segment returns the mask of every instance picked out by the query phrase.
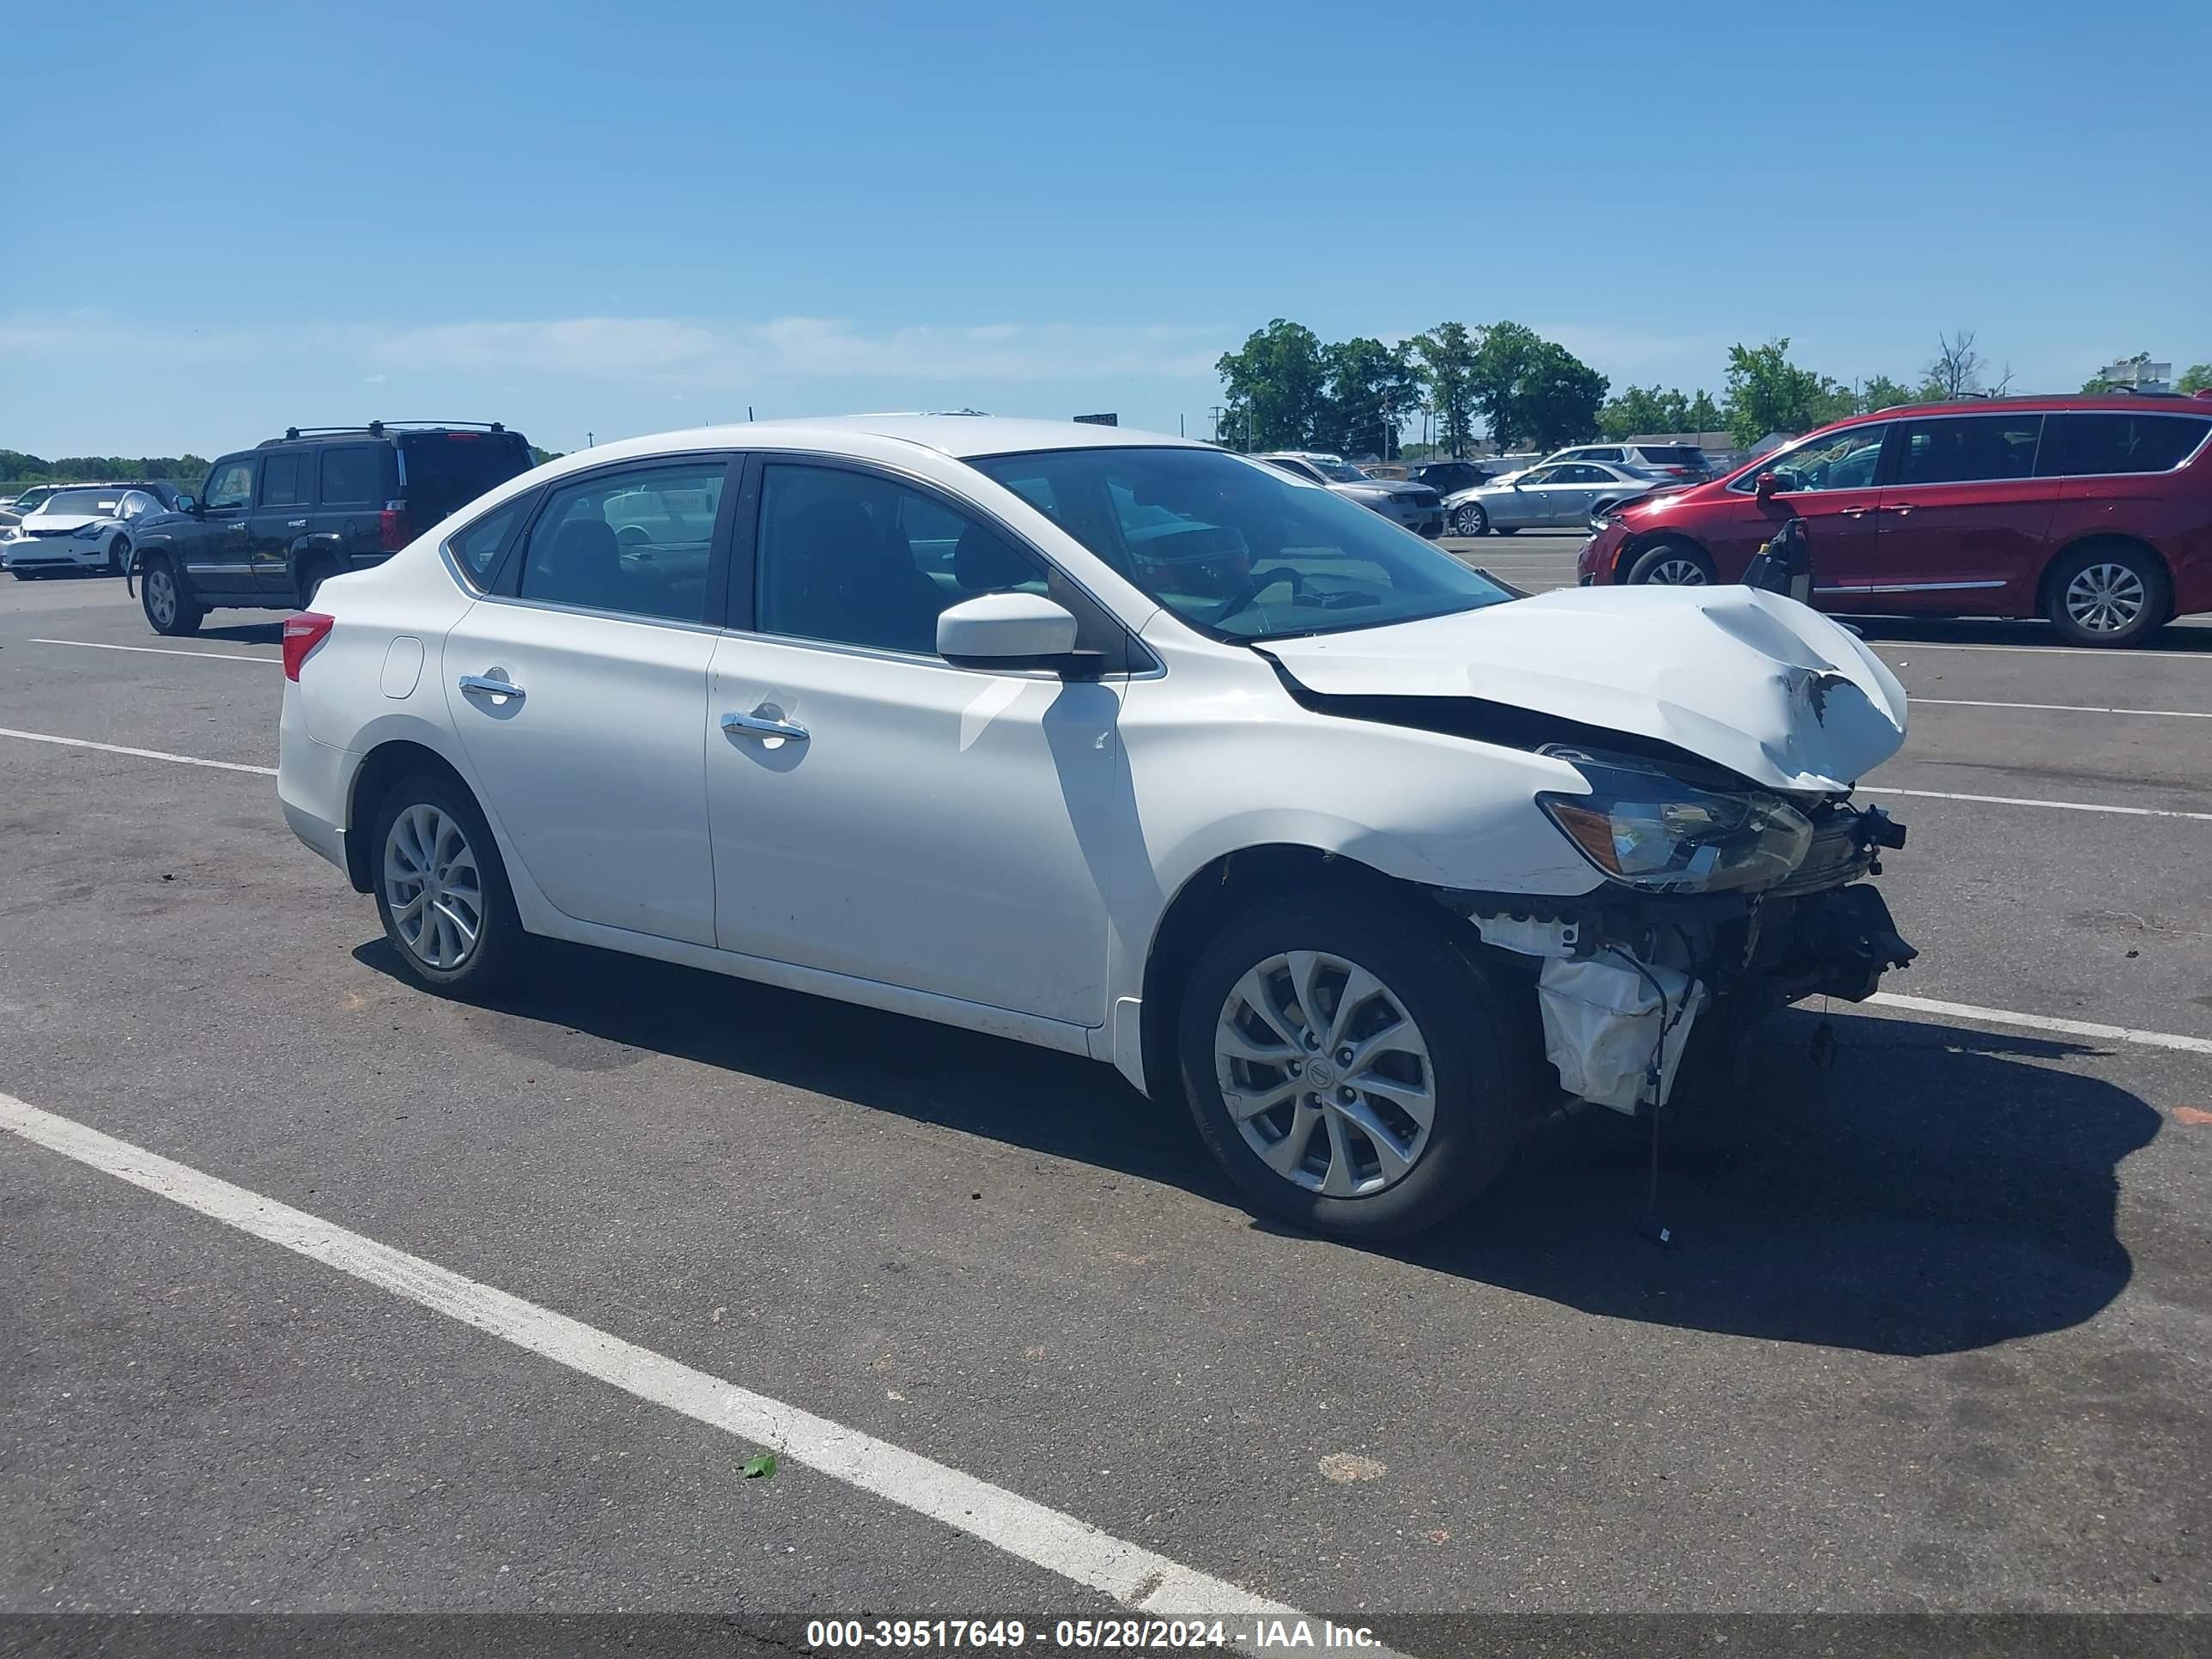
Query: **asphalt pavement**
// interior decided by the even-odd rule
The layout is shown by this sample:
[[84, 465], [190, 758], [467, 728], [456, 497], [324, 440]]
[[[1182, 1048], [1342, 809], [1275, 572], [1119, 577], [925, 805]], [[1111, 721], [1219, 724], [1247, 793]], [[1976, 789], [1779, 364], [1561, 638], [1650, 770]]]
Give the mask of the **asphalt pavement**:
[[[2212, 1604], [2212, 623], [2179, 623], [2142, 653], [2067, 653], [2032, 624], [1866, 624], [1916, 698], [1909, 747], [1863, 788], [1911, 826], [1884, 887], [1921, 959], [1886, 988], [1914, 1003], [1797, 1011], [1765, 1032], [1741, 1091], [1668, 1130], [1659, 1191], [1676, 1249], [1641, 1239], [1647, 1146], [1636, 1126], [1601, 1112], [1548, 1126], [1466, 1221], [1401, 1249], [1363, 1250], [1275, 1231], [1237, 1208], [1183, 1120], [1088, 1062], [684, 969], [562, 947], [496, 1007], [440, 1001], [400, 981], [368, 902], [290, 837], [274, 802], [276, 618], [221, 612], [197, 639], [156, 639], [112, 579], [0, 585], [0, 1094], [588, 1328], [590, 1333], [980, 1484], [973, 1513], [826, 1472], [823, 1443], [798, 1435], [772, 1479], [743, 1473], [763, 1445], [567, 1358], [264, 1236], [14, 1133], [1, 1143], [0, 1611], [708, 1610], [736, 1615], [1100, 1613], [1175, 1578], [1155, 1566], [1126, 1595], [1073, 1576], [1053, 1516], [1198, 1577], [1419, 1645], [1418, 1613], [1443, 1612], [2203, 1611]], [[1570, 583], [1576, 538], [1528, 536], [1453, 547], [1525, 588]]]

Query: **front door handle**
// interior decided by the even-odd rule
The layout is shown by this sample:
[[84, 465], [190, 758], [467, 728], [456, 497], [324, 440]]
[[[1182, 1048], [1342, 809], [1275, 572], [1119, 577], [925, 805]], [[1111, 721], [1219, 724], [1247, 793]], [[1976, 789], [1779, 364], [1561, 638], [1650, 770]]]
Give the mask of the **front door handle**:
[[720, 727], [726, 733], [735, 733], [801, 742], [808, 740], [810, 733], [803, 726], [769, 715], [726, 712], [720, 716]]
[[484, 694], [495, 699], [512, 698], [519, 702], [523, 700], [526, 694], [521, 687], [505, 679], [477, 675], [464, 675], [459, 678], [459, 686], [463, 691]]

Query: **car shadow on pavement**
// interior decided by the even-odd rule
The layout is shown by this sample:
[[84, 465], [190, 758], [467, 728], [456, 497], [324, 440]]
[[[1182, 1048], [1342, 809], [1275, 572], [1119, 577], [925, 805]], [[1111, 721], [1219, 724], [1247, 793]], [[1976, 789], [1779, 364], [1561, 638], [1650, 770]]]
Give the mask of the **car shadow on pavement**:
[[200, 639], [237, 643], [278, 645], [283, 641], [283, 624], [281, 621], [265, 623], [243, 623], [217, 627], [203, 625], [197, 634]]
[[[2051, 1062], [2099, 1052], [2088, 1044], [1853, 1014], [1790, 1012], [1772, 1020], [1754, 1042], [1745, 1087], [1686, 1108], [1662, 1125], [1657, 1213], [1677, 1241], [1663, 1249], [1638, 1235], [1649, 1191], [1649, 1127], [1598, 1108], [1558, 1115], [1533, 1132], [1508, 1173], [1460, 1221], [1372, 1254], [1609, 1316], [1750, 1337], [1902, 1355], [1953, 1353], [2079, 1324], [2102, 1310], [2130, 1281], [2133, 1265], [2115, 1230], [2118, 1164], [2159, 1133], [2161, 1115], [2124, 1088]], [[536, 971], [488, 1006], [500, 1013], [739, 1073], [1236, 1204], [1178, 1103], [1148, 1101], [1104, 1066], [1011, 1042], [640, 958], [544, 941]], [[380, 937], [353, 953], [364, 964], [399, 977], [392, 947]], [[1812, 1038], [1826, 1018], [1835, 1043], [1826, 1064]]]

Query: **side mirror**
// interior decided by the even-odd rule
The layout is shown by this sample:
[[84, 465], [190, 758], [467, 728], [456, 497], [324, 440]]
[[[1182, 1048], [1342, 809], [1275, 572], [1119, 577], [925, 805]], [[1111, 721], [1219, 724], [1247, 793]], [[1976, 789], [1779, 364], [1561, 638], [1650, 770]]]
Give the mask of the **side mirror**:
[[175, 511], [187, 514], [197, 515], [198, 510], [198, 503], [191, 495], [180, 492], [177, 498]]
[[1095, 678], [1099, 671], [1095, 653], [1079, 653], [1074, 647], [1079, 627], [1075, 617], [1062, 605], [1042, 596], [1023, 592], [983, 594], [951, 606], [938, 616], [936, 642], [939, 656], [957, 666], [1006, 672], [1046, 669], [1066, 678]]
[[1755, 479], [1755, 495], [1758, 500], [1765, 501], [1770, 498], [1781, 489], [1780, 476], [1771, 471], [1761, 471]]

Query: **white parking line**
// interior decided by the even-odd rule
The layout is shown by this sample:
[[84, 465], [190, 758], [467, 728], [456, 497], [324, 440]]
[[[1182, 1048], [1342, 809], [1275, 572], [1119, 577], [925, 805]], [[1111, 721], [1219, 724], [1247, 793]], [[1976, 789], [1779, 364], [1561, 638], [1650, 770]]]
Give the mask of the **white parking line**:
[[281, 665], [282, 658], [275, 657], [126, 645], [101, 642], [34, 637], [28, 642], [155, 654], [162, 654], [208, 659], [264, 663]]
[[0, 728], [0, 737], [85, 749], [141, 758], [270, 776], [276, 776], [276, 768], [221, 761], [109, 744], [75, 738], [4, 728]]
[[1929, 706], [1966, 707], [2051, 712], [2070, 712], [2174, 718], [2212, 719], [2212, 712], [2181, 711], [1992, 701], [1943, 699], [1911, 696], [1909, 702], [1912, 707]]
[[2212, 664], [2212, 652], [2172, 651], [2120, 647], [2070, 647], [2034, 645], [2018, 646], [1887, 640], [1867, 641], [1873, 648], [1898, 652], [1934, 649], [1978, 652], [2006, 652], [2039, 656], [2067, 655], [2097, 657], [2118, 663], [2144, 658], [2195, 660]]
[[1866, 1000], [1869, 1003], [1907, 1012], [1935, 1015], [1948, 1018], [1995, 1024], [2212, 1055], [2212, 1039], [2066, 1019], [1878, 992]]
[[190, 1209], [621, 1389], [890, 1501], [1146, 1613], [1167, 1617], [1219, 1616], [1293, 1620], [1307, 1616], [1007, 1490], [862, 1432], [742, 1388], [566, 1316], [68, 1119], [0, 1093], [0, 1128]]
[[1906, 788], [1870, 782], [1863, 787], [1869, 794], [1882, 794], [1986, 804], [2036, 807], [2108, 814], [2174, 818], [2212, 822], [2212, 812], [2194, 811], [2021, 798], [2002, 797]]

